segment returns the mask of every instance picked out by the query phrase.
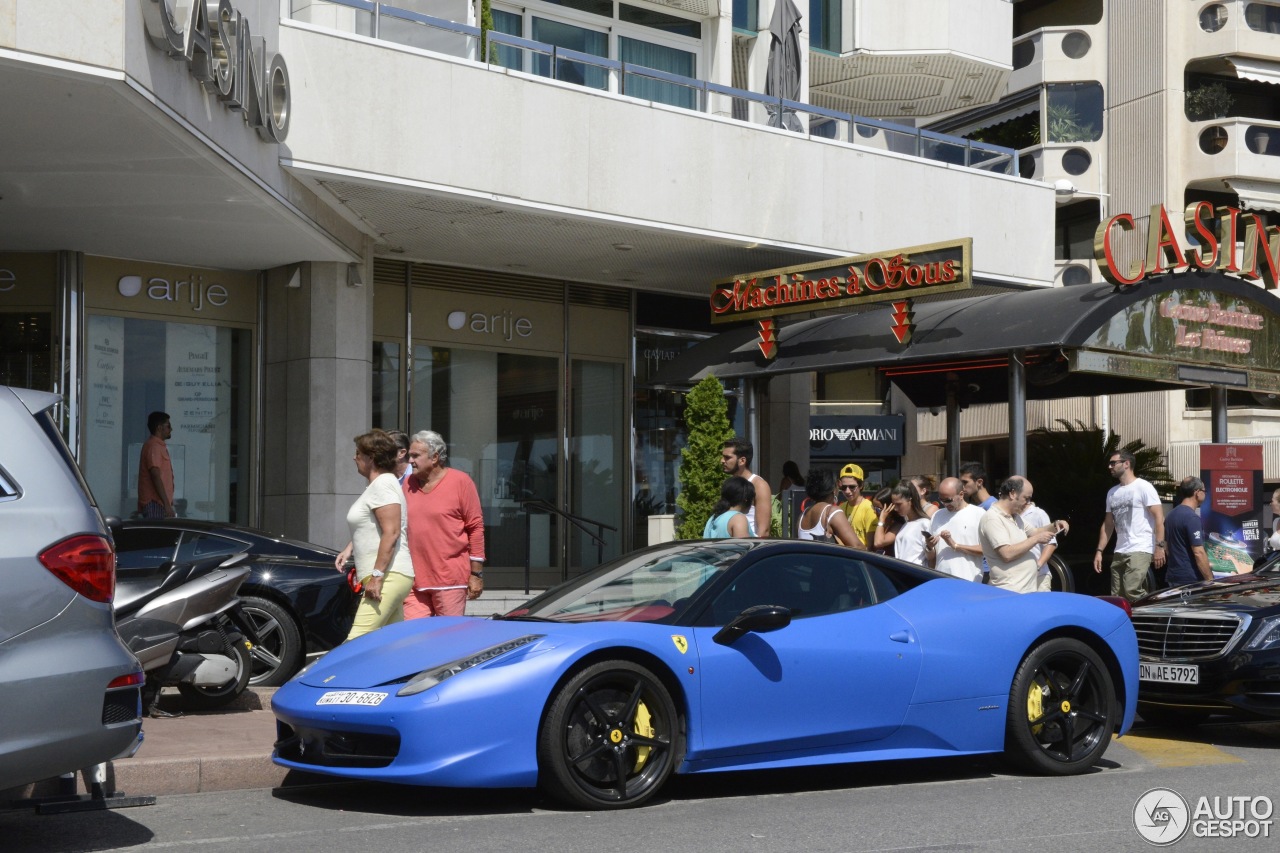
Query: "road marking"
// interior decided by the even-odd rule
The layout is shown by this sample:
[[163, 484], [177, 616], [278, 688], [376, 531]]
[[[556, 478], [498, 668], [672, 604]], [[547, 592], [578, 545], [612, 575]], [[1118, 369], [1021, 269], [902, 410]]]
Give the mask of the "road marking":
[[1212, 745], [1183, 740], [1176, 740], [1156, 737], [1144, 731], [1132, 731], [1119, 741], [1121, 745], [1138, 753], [1158, 767], [1190, 767], [1236, 763], [1244, 763], [1244, 760]]

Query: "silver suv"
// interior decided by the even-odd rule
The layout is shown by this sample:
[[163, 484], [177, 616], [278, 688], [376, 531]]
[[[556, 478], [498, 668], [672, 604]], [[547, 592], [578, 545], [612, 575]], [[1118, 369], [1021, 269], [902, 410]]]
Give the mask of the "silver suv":
[[141, 725], [141, 667], [115, 633], [112, 610], [116, 561], [107, 529], [78, 467], [54, 424], [50, 410], [61, 398], [50, 393], [0, 386], [0, 573], [0, 791], [85, 768], [130, 752], [138, 741]]

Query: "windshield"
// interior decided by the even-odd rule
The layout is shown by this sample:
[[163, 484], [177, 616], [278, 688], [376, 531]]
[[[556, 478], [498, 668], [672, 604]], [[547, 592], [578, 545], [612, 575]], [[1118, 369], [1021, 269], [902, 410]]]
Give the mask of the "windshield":
[[711, 583], [753, 547], [748, 540], [723, 540], [715, 544], [703, 542], [670, 546], [656, 551], [648, 550], [619, 560], [558, 588], [549, 591], [507, 614], [506, 618], [534, 618], [563, 622], [586, 621], [627, 621], [650, 622], [663, 620], [678, 610], [697, 592]]

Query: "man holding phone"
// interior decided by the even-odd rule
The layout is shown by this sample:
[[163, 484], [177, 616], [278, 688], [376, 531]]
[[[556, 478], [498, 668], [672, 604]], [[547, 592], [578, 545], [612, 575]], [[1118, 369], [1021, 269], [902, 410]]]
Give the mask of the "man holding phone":
[[967, 502], [962, 482], [958, 478], [948, 477], [941, 481], [937, 490], [942, 507], [932, 516], [926, 542], [926, 559], [929, 565], [941, 571], [966, 580], [981, 582], [983, 555], [977, 528], [985, 510]]

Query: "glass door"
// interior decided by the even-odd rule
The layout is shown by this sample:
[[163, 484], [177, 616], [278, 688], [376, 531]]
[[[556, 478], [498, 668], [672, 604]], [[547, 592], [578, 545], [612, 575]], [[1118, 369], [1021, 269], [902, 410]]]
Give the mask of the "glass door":
[[485, 519], [487, 568], [524, 571], [526, 555], [532, 570], [543, 572], [534, 582], [543, 584], [560, 578], [547, 576], [546, 571], [560, 565], [560, 536], [556, 517], [543, 512], [526, 513], [520, 501], [533, 499], [559, 506], [557, 483], [561, 470], [559, 434], [559, 358], [420, 345], [414, 347], [411, 431], [431, 429], [440, 433], [448, 446], [449, 465], [471, 476], [477, 486]]
[[[624, 535], [625, 437], [628, 433], [625, 416], [625, 364], [575, 359], [572, 364], [570, 450], [570, 513], [587, 521], [586, 526], [604, 540], [602, 545], [574, 524], [568, 527], [570, 576], [622, 554]], [[602, 530], [594, 521], [615, 529]]]

